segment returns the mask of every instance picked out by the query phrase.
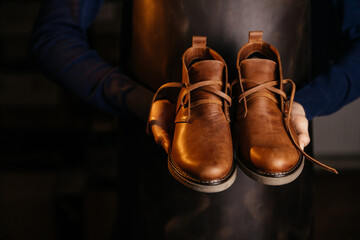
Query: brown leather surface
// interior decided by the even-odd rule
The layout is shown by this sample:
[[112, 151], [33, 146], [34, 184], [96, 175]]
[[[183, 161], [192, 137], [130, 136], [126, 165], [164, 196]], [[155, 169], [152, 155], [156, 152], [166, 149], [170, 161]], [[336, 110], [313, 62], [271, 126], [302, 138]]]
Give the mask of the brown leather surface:
[[[249, 164], [262, 172], [269, 173], [280, 173], [290, 171], [299, 161], [300, 155], [290, 139], [285, 127], [283, 118], [284, 116], [279, 105], [278, 96], [265, 88], [253, 94], [248, 96], [246, 101], [247, 107], [247, 114], [243, 118], [244, 106], [243, 102], [237, 104], [238, 115], [234, 124], [237, 130], [235, 137], [239, 138], [241, 154]], [[240, 62], [241, 80], [244, 92], [260, 84], [278, 79], [277, 68], [275, 61], [264, 59], [253, 59], [244, 60]]]
[[[214, 194], [203, 194], [187, 188], [180, 184], [169, 174], [166, 164], [166, 155], [163, 149], [157, 146], [152, 137], [146, 137], [144, 131], [144, 122], [132, 119], [120, 124], [125, 139], [121, 146], [124, 150], [120, 160], [120, 178], [127, 184], [130, 178], [133, 184], [119, 196], [125, 203], [119, 206], [122, 218], [121, 233], [129, 239], [245, 239], [263, 240], [284, 239], [302, 240], [311, 238], [313, 213], [312, 209], [313, 173], [312, 165], [306, 162], [304, 171], [297, 180], [287, 185], [277, 187], [267, 186], [254, 181], [239, 170], [234, 184], [228, 190]], [[309, 27], [310, 1], [286, 0], [279, 1], [267, 0], [212, 0], [204, 1], [184, 0], [180, 1], [158, 0], [138, 0], [131, 2], [133, 9], [133, 23], [127, 24], [131, 26], [132, 34], [121, 36], [133, 43], [124, 47], [131, 50], [129, 56], [122, 55], [123, 61], [130, 65], [130, 72], [135, 79], [155, 92], [163, 83], [174, 81], [181, 82], [181, 56], [191, 43], [191, 36], [196, 35], [207, 36], [209, 46], [219, 52], [228, 64], [230, 81], [237, 77], [236, 60], [238, 51], [248, 39], [248, 32], [252, 30], [264, 30], [263, 38], [278, 48], [282, 58], [284, 75], [294, 80], [298, 85], [309, 80], [310, 58], [310, 31]]]
[[164, 150], [168, 153], [171, 146], [173, 134], [173, 129], [174, 125], [173, 125], [175, 113], [175, 104], [166, 99], [162, 99], [157, 101], [152, 104], [151, 109], [148, 120], [147, 132], [149, 135], [152, 134], [156, 143], [164, 148]]
[[229, 79], [236, 79], [236, 55], [241, 46], [248, 41], [248, 31], [261, 30], [265, 33], [263, 38], [277, 47], [282, 57], [284, 74], [299, 84], [308, 80], [310, 48], [309, 41], [309, 1], [303, 1], [291, 0], [274, 2], [270, 0], [253, 0], [249, 1], [225, 0], [196, 1], [190, 0], [175, 1], [161, 0], [138, 0], [133, 2], [133, 7], [131, 35], [126, 37], [131, 39], [131, 46], [126, 46], [130, 51], [130, 56], [124, 58], [129, 66], [132, 75], [137, 81], [155, 91], [164, 83], [175, 81], [181, 82], [181, 56], [191, 43], [191, 39], [193, 35], [207, 36], [209, 46], [220, 54], [228, 64]]
[[[187, 94], [185, 100], [185, 106], [182, 99], [180, 99], [183, 94], [187, 93], [188, 89], [184, 88], [180, 91], [177, 107], [178, 110], [175, 122], [175, 129], [171, 154], [172, 160], [185, 177], [205, 182], [214, 182], [225, 178], [231, 171], [233, 164], [233, 157], [232, 142], [230, 126], [223, 109], [224, 104], [224, 100], [213, 92], [216, 90], [220, 91], [226, 89], [227, 84], [226, 71], [226, 63], [216, 54], [212, 55], [213, 51], [209, 51], [204, 45], [200, 46], [196, 43], [184, 53], [183, 60], [184, 67], [183, 76], [183, 81], [188, 87], [206, 81], [212, 81], [222, 83], [220, 84], [214, 84], [196, 89]], [[200, 60], [190, 65], [195, 60]]]
[[[318, 161], [304, 152], [299, 145], [299, 141], [290, 118], [296, 86], [292, 80], [283, 78], [281, 61], [279, 52], [275, 47], [262, 40], [263, 35], [261, 31], [249, 31], [249, 42], [242, 47], [238, 53], [237, 65], [239, 77], [232, 84], [235, 96], [239, 95], [236, 107], [236, 121], [235, 125], [236, 131], [235, 137], [240, 148], [239, 154], [241, 161], [245, 161], [251, 170], [265, 175], [276, 176], [288, 174], [295, 170], [300, 163], [302, 155], [312, 162], [331, 172], [338, 174], [337, 170]], [[286, 83], [291, 83], [291, 94], [287, 95], [284, 91]]]

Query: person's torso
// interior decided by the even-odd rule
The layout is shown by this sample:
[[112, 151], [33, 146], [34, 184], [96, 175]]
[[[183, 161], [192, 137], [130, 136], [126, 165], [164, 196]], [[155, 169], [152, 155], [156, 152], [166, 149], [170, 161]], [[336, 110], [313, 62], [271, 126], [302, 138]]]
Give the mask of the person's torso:
[[133, 77], [139, 82], [154, 91], [165, 82], [181, 81], [181, 56], [186, 49], [191, 46], [192, 35], [207, 36], [208, 46], [218, 52], [225, 60], [228, 66], [230, 79], [235, 78], [236, 62], [237, 53], [241, 46], [247, 42], [248, 32], [254, 30], [264, 30], [264, 40], [275, 46], [280, 51], [285, 78], [292, 78], [297, 84], [308, 80], [310, 63], [309, 24], [310, 5], [309, 1], [285, 0], [281, 1], [263, 0], [197, 0], [181, 0], [177, 1], [159, 0], [133, 0], [132, 13], [131, 43], [130, 54], [130, 70]]

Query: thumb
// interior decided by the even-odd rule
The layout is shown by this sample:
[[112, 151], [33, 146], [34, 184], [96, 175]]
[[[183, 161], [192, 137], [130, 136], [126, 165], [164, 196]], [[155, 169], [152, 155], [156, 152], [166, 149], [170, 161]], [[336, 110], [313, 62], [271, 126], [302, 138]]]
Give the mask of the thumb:
[[310, 142], [310, 138], [308, 133], [302, 133], [298, 135], [299, 144], [302, 149], [303, 151], [305, 146], [306, 147]]
[[308, 130], [308, 121], [306, 117], [305, 112], [303, 108], [299, 103], [295, 102], [293, 104], [293, 110], [291, 115], [292, 122], [295, 130], [298, 136], [299, 144], [302, 149], [307, 146], [310, 142], [310, 138]]

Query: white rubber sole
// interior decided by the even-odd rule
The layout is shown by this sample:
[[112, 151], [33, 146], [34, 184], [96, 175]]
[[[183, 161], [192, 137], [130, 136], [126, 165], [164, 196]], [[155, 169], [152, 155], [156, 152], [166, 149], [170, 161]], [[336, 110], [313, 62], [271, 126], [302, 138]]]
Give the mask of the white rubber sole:
[[293, 171], [285, 176], [267, 176], [261, 175], [249, 169], [238, 157], [237, 160], [239, 167], [245, 174], [254, 180], [258, 182], [266, 185], [277, 186], [284, 185], [292, 182], [299, 177], [304, 167], [304, 156], [301, 156], [301, 162], [299, 166]]
[[169, 153], [168, 160], [168, 167], [169, 171], [174, 178], [179, 182], [189, 188], [196, 191], [206, 193], [214, 193], [223, 191], [229, 188], [234, 182], [236, 178], [237, 173], [237, 169], [235, 165], [234, 165], [231, 173], [225, 180], [220, 183], [208, 183], [210, 184], [205, 183], [203, 184], [192, 181], [178, 173], [178, 172], [175, 168], [171, 162], [170, 158], [170, 154]]

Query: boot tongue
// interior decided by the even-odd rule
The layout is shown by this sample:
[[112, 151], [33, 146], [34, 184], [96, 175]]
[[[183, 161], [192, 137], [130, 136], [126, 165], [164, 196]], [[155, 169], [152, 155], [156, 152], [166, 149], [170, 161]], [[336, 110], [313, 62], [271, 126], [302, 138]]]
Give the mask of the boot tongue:
[[270, 81], [277, 79], [276, 72], [276, 64], [274, 61], [266, 59], [252, 58], [254, 59], [247, 59], [243, 61], [242, 62], [240, 67], [241, 71], [241, 75], [242, 81], [243, 84], [245, 89]]
[[[190, 67], [188, 71], [190, 84], [194, 84], [198, 82], [212, 80], [218, 81], [222, 81], [223, 77], [223, 73], [224, 65], [221, 61], [215, 60], [204, 60], [199, 62], [195, 63]], [[203, 99], [207, 99], [212, 98], [218, 99], [219, 97], [209, 92], [201, 90], [202, 89], [217, 88], [215, 89], [221, 90], [222, 86], [214, 84], [210, 86], [202, 87], [191, 92], [192, 101]]]
[[208, 80], [217, 80], [221, 81], [222, 80], [224, 64], [220, 61], [216, 60], [205, 60], [193, 64], [189, 69], [189, 78], [190, 84], [193, 84], [197, 82]]

